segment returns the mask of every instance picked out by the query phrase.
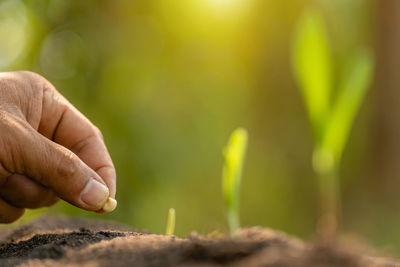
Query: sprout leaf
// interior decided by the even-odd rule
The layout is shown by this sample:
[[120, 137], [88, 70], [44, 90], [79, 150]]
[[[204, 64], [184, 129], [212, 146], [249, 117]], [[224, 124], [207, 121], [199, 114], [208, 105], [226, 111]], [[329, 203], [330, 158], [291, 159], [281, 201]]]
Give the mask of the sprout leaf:
[[300, 86], [314, 133], [316, 139], [320, 141], [326, 119], [329, 114], [329, 104], [332, 88], [332, 72], [331, 53], [323, 20], [321, 15], [314, 10], [310, 9], [305, 12], [298, 23], [293, 42], [292, 51], [292, 63], [295, 75]]
[[238, 212], [239, 206], [239, 191], [243, 166], [243, 163], [247, 146], [247, 142], [248, 136], [246, 130], [242, 128], [237, 128], [232, 134], [230, 138], [227, 146], [223, 152], [224, 158], [224, 162], [222, 180], [222, 184], [223, 194], [228, 211], [228, 220], [230, 228], [231, 233], [234, 234], [240, 225]]

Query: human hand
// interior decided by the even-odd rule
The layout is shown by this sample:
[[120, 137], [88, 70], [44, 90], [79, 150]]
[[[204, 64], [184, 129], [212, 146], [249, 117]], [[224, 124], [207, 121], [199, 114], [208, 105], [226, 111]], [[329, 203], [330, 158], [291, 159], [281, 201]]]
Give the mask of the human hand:
[[36, 73], [22, 71], [0, 73], [0, 223], [10, 223], [22, 216], [25, 208], [37, 208], [52, 205], [60, 198], [80, 208], [91, 211], [104, 212], [103, 208], [108, 198], [115, 198], [116, 188], [116, 175], [114, 166], [105, 145], [100, 130], [75, 108], [45, 79]]

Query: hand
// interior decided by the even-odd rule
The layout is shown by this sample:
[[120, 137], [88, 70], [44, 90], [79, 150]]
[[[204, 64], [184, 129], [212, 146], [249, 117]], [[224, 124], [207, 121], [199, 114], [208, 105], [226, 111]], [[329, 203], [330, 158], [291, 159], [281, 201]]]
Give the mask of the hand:
[[52, 205], [60, 198], [82, 209], [100, 212], [109, 197], [115, 198], [116, 184], [116, 173], [111, 159], [104, 143], [101, 132], [60, 94], [48, 81], [39, 75], [29, 72], [9, 72], [0, 74], [0, 223], [9, 223], [18, 219], [23, 213], [25, 208], [36, 208]]

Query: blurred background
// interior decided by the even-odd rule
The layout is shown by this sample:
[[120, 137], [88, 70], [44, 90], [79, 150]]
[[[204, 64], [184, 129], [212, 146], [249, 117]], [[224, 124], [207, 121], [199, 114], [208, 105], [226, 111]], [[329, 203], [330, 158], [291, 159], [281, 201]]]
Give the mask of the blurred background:
[[83, 1], [61, 0], [0, 0], [0, 71], [31, 70], [44, 76], [79, 109], [102, 130], [117, 170], [118, 178], [117, 199], [119, 203], [117, 210], [111, 214], [99, 215], [83, 211], [62, 202], [51, 208], [28, 212], [19, 223], [31, 220], [46, 213], [71, 215], [113, 220], [158, 233], [164, 233], [168, 208], [175, 207], [177, 214], [176, 234], [183, 236], [194, 230], [206, 234], [214, 230], [228, 231], [221, 192], [222, 150], [232, 130], [241, 125], [249, 130], [249, 144], [241, 190], [241, 219], [244, 226], [258, 225], [279, 229], [309, 240], [314, 237], [317, 214], [317, 187], [311, 164], [313, 143], [310, 126], [300, 92], [294, 80], [290, 62], [290, 47], [296, 22], [305, 7], [312, 5], [322, 12], [328, 28], [336, 72], [340, 72], [344, 62], [359, 45], [372, 47], [376, 57], [374, 82], [358, 115], [342, 160], [341, 177], [343, 212], [342, 232], [357, 234], [375, 246], [400, 251], [400, 106], [397, 102], [400, 98], [400, 0], [322, 0], [318, 1], [296, 0], [285, 1], [267, 0], [156, 0], [152, 1], [114, 0], [89, 0]]

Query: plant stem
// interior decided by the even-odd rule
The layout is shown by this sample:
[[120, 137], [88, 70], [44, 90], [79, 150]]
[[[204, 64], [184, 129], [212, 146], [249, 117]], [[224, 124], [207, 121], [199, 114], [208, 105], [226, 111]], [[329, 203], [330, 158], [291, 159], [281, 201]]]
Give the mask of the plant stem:
[[340, 215], [339, 182], [339, 177], [337, 169], [334, 165], [330, 169], [323, 172], [317, 172], [319, 184], [320, 191], [319, 192], [320, 213], [317, 225], [317, 231], [322, 242], [330, 242], [334, 241], [337, 235], [338, 230], [339, 226]]
[[228, 209], [228, 215], [227, 213], [229, 227], [231, 235], [231, 236], [235, 236], [237, 234], [237, 230], [238, 230], [240, 226], [240, 222], [238, 214], [238, 210], [236, 209]]
[[166, 230], [166, 235], [174, 235], [175, 225], [175, 209], [171, 208], [170, 207], [168, 214]]

